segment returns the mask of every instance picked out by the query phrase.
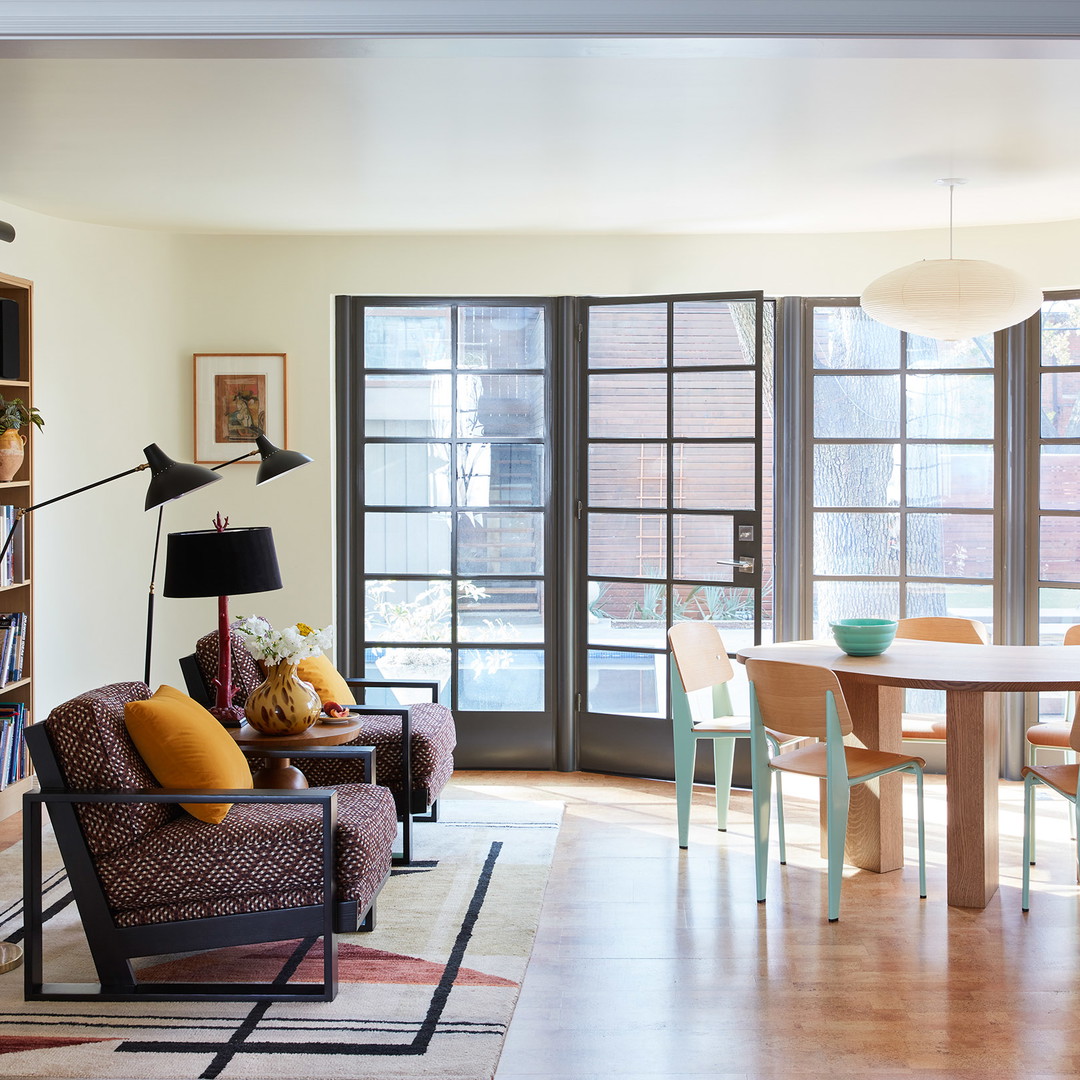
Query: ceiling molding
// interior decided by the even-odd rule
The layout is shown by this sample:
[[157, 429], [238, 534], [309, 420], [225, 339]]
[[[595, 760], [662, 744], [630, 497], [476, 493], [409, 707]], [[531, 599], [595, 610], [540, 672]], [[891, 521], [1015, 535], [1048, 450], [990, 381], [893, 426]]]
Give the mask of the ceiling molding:
[[0, 40], [22, 40], [217, 38], [418, 37], [691, 37], [728, 36], [1048, 38], [1080, 37], [1080, 6], [1073, 0], [842, 0], [417, 0], [415, 0], [0, 0]]

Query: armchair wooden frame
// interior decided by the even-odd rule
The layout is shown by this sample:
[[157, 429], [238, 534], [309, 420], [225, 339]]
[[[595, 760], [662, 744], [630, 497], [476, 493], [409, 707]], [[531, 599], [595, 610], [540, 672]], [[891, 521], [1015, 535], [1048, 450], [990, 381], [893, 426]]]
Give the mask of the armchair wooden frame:
[[[25, 734], [42, 785], [41, 792], [24, 794], [24, 991], [26, 1000], [81, 1000], [330, 1001], [336, 996], [338, 977], [335, 932], [374, 929], [375, 901], [362, 913], [357, 901], [337, 901], [334, 880], [334, 841], [337, 819], [337, 792], [330, 788], [314, 788], [298, 791], [262, 790], [161, 790], [83, 791], [67, 789], [45, 725], [30, 725]], [[235, 803], [317, 804], [322, 810], [322, 904], [292, 908], [127, 927], [115, 923], [76, 812], [76, 804], [219, 802], [224, 798]], [[130, 964], [131, 958], [309, 937], [323, 937], [323, 979], [321, 983], [285, 984], [222, 982], [192, 983], [139, 983]], [[42, 806], [47, 807], [99, 979], [97, 983], [51, 983], [44, 980], [42, 953]]]

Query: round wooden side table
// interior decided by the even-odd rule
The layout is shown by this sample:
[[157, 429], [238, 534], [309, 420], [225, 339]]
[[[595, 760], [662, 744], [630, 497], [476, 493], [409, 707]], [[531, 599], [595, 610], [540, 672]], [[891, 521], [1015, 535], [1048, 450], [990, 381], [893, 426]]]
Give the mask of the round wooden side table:
[[244, 752], [265, 757], [267, 764], [253, 775], [255, 788], [302, 789], [308, 787], [308, 782], [301, 770], [291, 763], [290, 757], [297, 752], [316, 747], [338, 746], [350, 742], [360, 734], [363, 725], [358, 717], [346, 723], [325, 724], [318, 722], [301, 734], [285, 736], [264, 735], [245, 722], [240, 728], [226, 729]]

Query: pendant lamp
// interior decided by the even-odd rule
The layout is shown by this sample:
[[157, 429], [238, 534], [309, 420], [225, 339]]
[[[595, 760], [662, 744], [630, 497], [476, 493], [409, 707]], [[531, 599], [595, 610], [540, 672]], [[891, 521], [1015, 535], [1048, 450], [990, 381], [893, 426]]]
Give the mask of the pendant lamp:
[[968, 339], [996, 331], [1023, 321], [1039, 310], [1043, 299], [1042, 292], [1017, 272], [990, 261], [953, 259], [953, 193], [956, 186], [967, 182], [961, 178], [945, 178], [935, 182], [949, 187], [949, 258], [916, 262], [881, 276], [867, 286], [860, 299], [863, 310], [877, 321], [913, 335], [948, 340]]

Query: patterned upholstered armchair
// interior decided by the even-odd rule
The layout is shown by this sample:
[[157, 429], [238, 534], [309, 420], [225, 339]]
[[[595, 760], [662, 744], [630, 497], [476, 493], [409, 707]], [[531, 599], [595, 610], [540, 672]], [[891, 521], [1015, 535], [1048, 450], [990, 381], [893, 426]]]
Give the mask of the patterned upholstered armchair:
[[[25, 734], [42, 786], [42, 792], [25, 797], [26, 907], [25, 968], [27, 998], [275, 1000], [331, 1000], [336, 992], [336, 932], [373, 928], [375, 898], [388, 876], [396, 826], [395, 804], [386, 788], [361, 784], [293, 792], [251, 790], [183, 791], [161, 788], [132, 741], [125, 723], [125, 703], [147, 701], [150, 691], [142, 683], [123, 683], [88, 692], [55, 708], [42, 724], [32, 725]], [[227, 983], [189, 984], [138, 983], [131, 958], [317, 936], [324, 940], [323, 982], [292, 985]], [[47, 806], [101, 984], [54, 985], [42, 981], [41, 807]], [[196, 819], [176, 804], [220, 802], [224, 794], [231, 805], [218, 825]]]
[[[403, 827], [403, 862], [411, 858], [411, 820], [437, 820], [437, 799], [453, 773], [453, 752], [456, 745], [456, 730], [452, 711], [435, 700], [411, 705], [406, 709], [366, 707], [362, 734], [354, 742], [375, 747], [377, 782], [392, 790]], [[198, 640], [194, 655], [181, 660], [189, 695], [209, 705], [213, 696], [210, 690], [218, 670], [218, 634], [215, 630]], [[249, 694], [264, 680], [258, 666], [236, 633], [230, 634], [232, 674], [235, 687], [233, 703], [242, 707]], [[356, 782], [356, 764], [348, 759], [327, 757], [303, 762], [303, 772], [312, 785], [334, 785]], [[364, 687], [389, 687], [403, 685], [390, 681], [346, 678], [345, 682], [362, 702]], [[437, 688], [431, 683], [432, 698], [437, 700]]]

